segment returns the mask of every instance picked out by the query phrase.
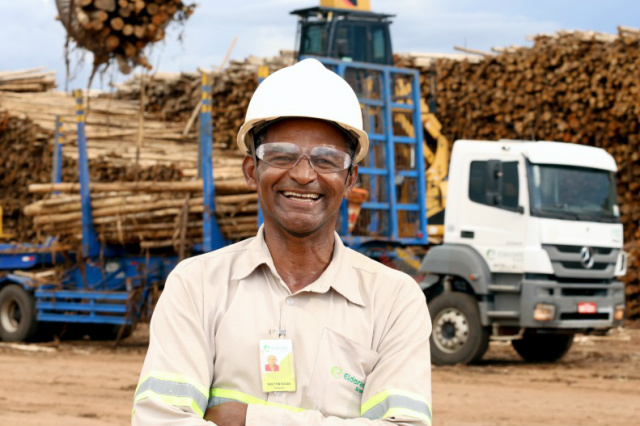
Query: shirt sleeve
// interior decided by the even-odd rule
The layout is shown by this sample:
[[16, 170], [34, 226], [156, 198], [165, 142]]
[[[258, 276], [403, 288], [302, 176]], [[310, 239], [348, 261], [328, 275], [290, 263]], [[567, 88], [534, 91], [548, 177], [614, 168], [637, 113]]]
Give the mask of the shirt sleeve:
[[[162, 294], [154, 311], [150, 326], [150, 336], [149, 347], [135, 394], [132, 417], [132, 426], [154, 425], [190, 426], [214, 424], [203, 419], [207, 407], [210, 385], [214, 372], [212, 360], [214, 356], [213, 346], [209, 344], [203, 327], [202, 306], [196, 301], [202, 299], [193, 294], [199, 287], [191, 285], [177, 267], [168, 277]], [[191, 264], [190, 271], [198, 269], [197, 265]]]
[[414, 281], [409, 278], [400, 288], [386, 322], [378, 350], [380, 359], [366, 380], [361, 407], [361, 417], [353, 419], [345, 419], [324, 416], [320, 411], [309, 410], [298, 412], [292, 412], [278, 407], [254, 405], [248, 405], [246, 426], [370, 426], [379, 425], [412, 426], [432, 424], [431, 398], [431, 369], [429, 339], [431, 332], [431, 321], [424, 295]]

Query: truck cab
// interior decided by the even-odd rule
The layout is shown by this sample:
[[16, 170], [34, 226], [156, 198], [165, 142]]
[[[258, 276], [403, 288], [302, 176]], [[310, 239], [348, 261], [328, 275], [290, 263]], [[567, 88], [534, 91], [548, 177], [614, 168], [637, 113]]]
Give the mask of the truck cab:
[[452, 151], [445, 225], [444, 243], [428, 252], [420, 269], [430, 274], [425, 285], [434, 319], [435, 359], [441, 363], [466, 362], [479, 359], [485, 351], [489, 337], [512, 341], [515, 349], [526, 359], [537, 361], [551, 361], [560, 357], [567, 351], [576, 332], [605, 331], [622, 321], [624, 310], [624, 285], [615, 278], [627, 273], [615, 181], [616, 163], [604, 149], [554, 142], [503, 141], [461, 141], [455, 143]]

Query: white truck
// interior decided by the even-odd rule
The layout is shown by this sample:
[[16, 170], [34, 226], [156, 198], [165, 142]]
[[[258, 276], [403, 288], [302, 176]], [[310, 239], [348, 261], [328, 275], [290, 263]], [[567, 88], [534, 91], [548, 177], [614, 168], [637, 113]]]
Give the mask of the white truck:
[[461, 140], [454, 143], [450, 162], [443, 244], [430, 248], [419, 269], [427, 274], [421, 285], [426, 294], [433, 321], [432, 356], [436, 364], [470, 363], [482, 359], [490, 339], [510, 340], [515, 350], [526, 360], [536, 362], [555, 361], [569, 350], [575, 333], [603, 333], [622, 322], [625, 308], [624, 284], [615, 278], [626, 273], [626, 255], [622, 249], [623, 233], [617, 201], [615, 174], [617, 167], [611, 155], [599, 148], [564, 143], [503, 140], [495, 142]]

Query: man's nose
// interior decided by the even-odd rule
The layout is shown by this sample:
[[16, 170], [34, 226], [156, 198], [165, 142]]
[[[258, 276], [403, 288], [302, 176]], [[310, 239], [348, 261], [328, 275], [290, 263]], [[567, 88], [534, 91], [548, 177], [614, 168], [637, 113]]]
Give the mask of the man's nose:
[[309, 157], [306, 155], [302, 155], [296, 164], [289, 172], [290, 176], [300, 184], [306, 184], [316, 180], [317, 174], [313, 168], [310, 161]]

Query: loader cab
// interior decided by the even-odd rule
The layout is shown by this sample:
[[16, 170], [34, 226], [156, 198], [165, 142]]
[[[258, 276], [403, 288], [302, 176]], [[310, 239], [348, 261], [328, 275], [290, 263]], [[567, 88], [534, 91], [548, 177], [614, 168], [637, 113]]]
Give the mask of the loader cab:
[[393, 65], [393, 57], [389, 26], [394, 15], [382, 14], [367, 11], [351, 10], [323, 7], [314, 7], [305, 9], [294, 10], [290, 13], [299, 17], [296, 43], [298, 55], [298, 59], [305, 56], [313, 56], [335, 58], [340, 60], [369, 63], [384, 65]]

